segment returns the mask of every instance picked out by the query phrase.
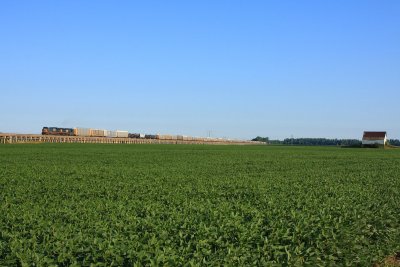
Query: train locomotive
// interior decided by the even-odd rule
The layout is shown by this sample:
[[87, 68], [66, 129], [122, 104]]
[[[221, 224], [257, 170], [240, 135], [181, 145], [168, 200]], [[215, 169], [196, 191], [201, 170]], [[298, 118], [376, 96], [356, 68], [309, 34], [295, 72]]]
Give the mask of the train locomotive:
[[50, 127], [43, 127], [42, 130], [42, 135], [53, 135], [70, 136], [75, 136], [73, 128], [68, 128]]

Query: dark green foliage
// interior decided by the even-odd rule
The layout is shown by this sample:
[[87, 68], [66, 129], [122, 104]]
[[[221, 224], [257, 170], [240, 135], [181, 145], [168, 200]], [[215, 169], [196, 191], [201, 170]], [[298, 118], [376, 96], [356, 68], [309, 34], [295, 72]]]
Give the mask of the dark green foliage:
[[400, 146], [400, 140], [396, 139], [389, 139], [388, 142], [390, 145], [396, 146]]
[[256, 141], [268, 143], [269, 139], [268, 137], [263, 137], [257, 136], [257, 137], [251, 140], [252, 141]]
[[368, 266], [400, 249], [400, 150], [349, 149], [310, 147], [147, 145], [43, 144], [39, 145], [0, 145], [0, 266], [72, 266], [88, 266], [92, 263], [107, 266], [159, 265], [260, 266]]
[[361, 141], [356, 139], [336, 139], [316, 138], [286, 138], [288, 139], [284, 139], [283, 144], [288, 145], [292, 145], [311, 146], [348, 146], [361, 145]]
[[282, 141], [280, 140], [269, 140], [268, 143], [271, 144], [287, 145], [308, 146], [348, 146], [357, 147], [361, 146], [361, 141], [356, 139], [337, 139], [317, 138], [287, 138]]

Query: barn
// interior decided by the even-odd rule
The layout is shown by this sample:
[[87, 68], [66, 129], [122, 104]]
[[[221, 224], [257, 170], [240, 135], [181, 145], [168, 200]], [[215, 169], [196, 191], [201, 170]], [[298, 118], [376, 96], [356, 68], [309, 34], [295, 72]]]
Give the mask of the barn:
[[362, 145], [366, 145], [367, 146], [372, 145], [376, 146], [375, 145], [383, 146], [386, 144], [387, 140], [387, 133], [384, 131], [377, 132], [369, 131], [364, 131], [362, 141]]

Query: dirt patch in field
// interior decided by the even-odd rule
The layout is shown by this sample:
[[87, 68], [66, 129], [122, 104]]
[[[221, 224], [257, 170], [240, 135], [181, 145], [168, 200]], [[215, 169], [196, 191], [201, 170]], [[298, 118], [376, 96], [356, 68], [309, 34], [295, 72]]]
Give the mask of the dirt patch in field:
[[377, 263], [372, 266], [375, 267], [399, 267], [400, 265], [400, 252], [398, 252], [394, 255], [390, 256], [385, 259], [380, 263]]

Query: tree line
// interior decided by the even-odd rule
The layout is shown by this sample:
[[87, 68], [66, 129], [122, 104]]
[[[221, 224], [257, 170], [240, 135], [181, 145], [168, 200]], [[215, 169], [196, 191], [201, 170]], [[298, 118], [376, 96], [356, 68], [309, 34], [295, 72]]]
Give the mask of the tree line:
[[[355, 139], [339, 139], [317, 138], [286, 138], [283, 140], [271, 140], [267, 137], [256, 136], [252, 141], [257, 141], [264, 142], [268, 144], [277, 145], [293, 145], [314, 146], [361, 146], [361, 140]], [[388, 143], [395, 146], [400, 146], [400, 140], [396, 139], [388, 139]]]
[[389, 139], [388, 142], [390, 145], [396, 146], [400, 146], [400, 140], [398, 139]]

